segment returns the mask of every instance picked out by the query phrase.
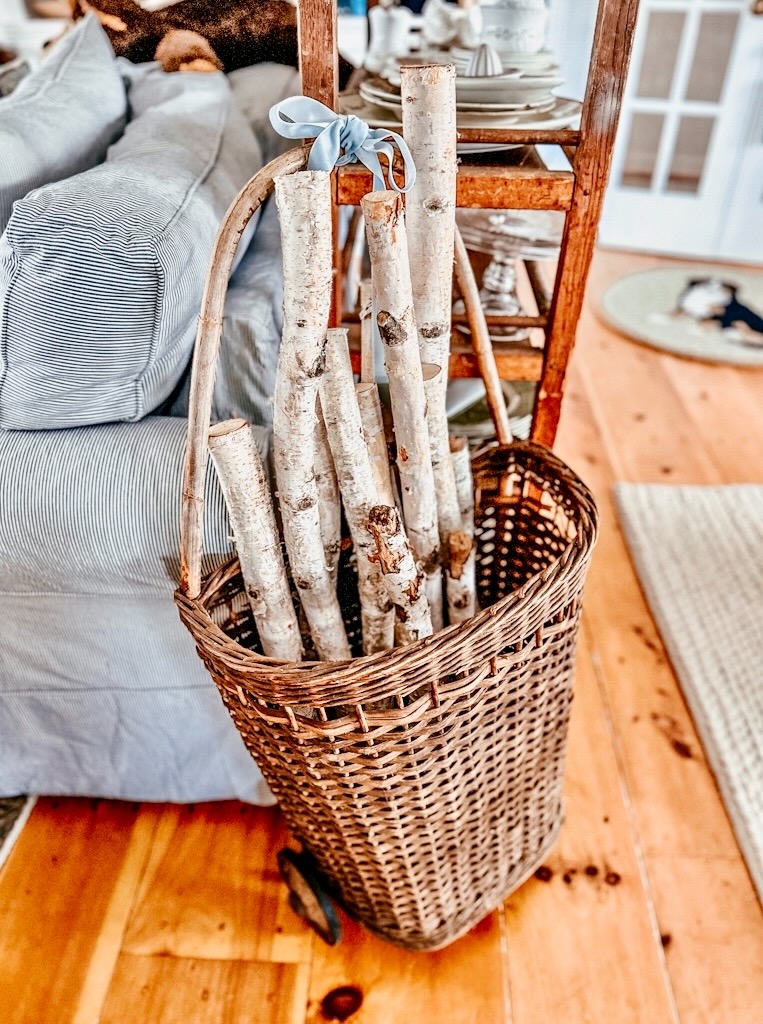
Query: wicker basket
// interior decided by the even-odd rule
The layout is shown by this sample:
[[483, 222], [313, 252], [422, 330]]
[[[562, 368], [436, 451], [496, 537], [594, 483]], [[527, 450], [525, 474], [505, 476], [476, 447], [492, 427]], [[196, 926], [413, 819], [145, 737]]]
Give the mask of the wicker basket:
[[[201, 554], [198, 531], [184, 518], [182, 585], [176, 596], [180, 613], [243, 738], [279, 802], [293, 835], [310, 851], [333, 897], [372, 931], [394, 943], [412, 949], [436, 949], [453, 941], [493, 909], [539, 865], [556, 838], [562, 821], [562, 782], [581, 594], [596, 532], [596, 511], [589, 491], [559, 459], [531, 442], [489, 449], [474, 461], [479, 603], [483, 610], [465, 624], [451, 626], [416, 644], [344, 663], [282, 663], [263, 657], [235, 559], [199, 583]], [[191, 417], [184, 514], [192, 520], [203, 506], [203, 460], [209, 409], [197, 371]], [[211, 274], [224, 285], [209, 285], [195, 361], [210, 363], [204, 348], [205, 329], [214, 340], [226, 277], [225, 258], [236, 249], [222, 239]], [[359, 652], [359, 613], [354, 573], [347, 557], [340, 568], [342, 606], [354, 654]], [[228, 215], [238, 234], [245, 214], [264, 187], [261, 181]]]

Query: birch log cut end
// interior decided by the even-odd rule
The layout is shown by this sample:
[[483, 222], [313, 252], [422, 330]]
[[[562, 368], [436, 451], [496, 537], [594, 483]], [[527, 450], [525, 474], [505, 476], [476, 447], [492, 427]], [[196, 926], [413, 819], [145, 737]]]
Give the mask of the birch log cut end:
[[400, 195], [392, 190], [383, 190], [365, 194], [361, 200], [361, 206], [365, 220], [370, 219], [394, 230], [400, 221], [403, 210], [403, 204]]

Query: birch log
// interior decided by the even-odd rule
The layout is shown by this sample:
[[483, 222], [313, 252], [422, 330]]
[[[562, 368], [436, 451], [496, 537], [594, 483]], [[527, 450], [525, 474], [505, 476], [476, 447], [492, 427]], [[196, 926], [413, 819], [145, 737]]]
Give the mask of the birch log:
[[397, 504], [390, 469], [389, 454], [380, 399], [377, 384], [361, 383], [356, 386], [356, 393], [364, 438], [369, 457], [379, 504], [394, 506]]
[[401, 84], [403, 133], [416, 166], [416, 181], [406, 195], [406, 221], [413, 298], [422, 362], [443, 366], [446, 384], [449, 364], [456, 195], [457, 159], [455, 68], [451, 65], [401, 66]]
[[363, 279], [360, 283], [359, 289], [360, 303], [360, 382], [365, 383], [375, 382], [375, 363], [372, 315], [372, 289], [371, 280]]
[[425, 592], [425, 576], [417, 565], [403, 529], [397, 510], [390, 506], [378, 505], [371, 509], [369, 517], [369, 526], [375, 541], [378, 560], [389, 597], [394, 605], [397, 619], [396, 639], [402, 646], [432, 634], [433, 630], [428, 601]]
[[284, 320], [276, 379], [273, 426], [274, 458], [285, 541], [292, 572], [319, 657], [329, 661], [347, 659], [351, 657], [334, 583], [327, 565], [321, 536], [317, 485], [314, 474], [318, 377], [324, 366], [326, 333], [332, 294], [332, 213], [329, 172], [305, 171], [275, 178], [275, 190], [283, 243], [284, 298]]
[[463, 534], [470, 539], [470, 553], [463, 566], [463, 575], [466, 579], [463, 590], [470, 589], [473, 595], [473, 602], [469, 615], [465, 609], [451, 611], [451, 622], [462, 621], [477, 612], [476, 588], [476, 545], [474, 541], [474, 489], [471, 464], [471, 455], [467, 439], [462, 437], [450, 437], [451, 458], [453, 463]]
[[335, 468], [329, 444], [319, 400], [316, 410], [316, 428], [314, 473], [317, 487], [320, 529], [326, 562], [335, 587], [341, 548], [341, 510], [339, 490]]
[[[442, 367], [442, 371], [427, 388], [427, 422], [433, 453], [438, 453], [435, 473], [438, 525], [447, 585], [462, 578], [461, 565], [449, 566], [449, 536], [461, 528], [455, 513], [457, 503], [452, 465], [449, 454], [446, 396], [450, 349], [457, 170], [455, 69], [448, 65], [404, 66], [401, 70], [401, 89], [403, 113], [403, 132], [417, 168], [416, 181], [406, 196], [406, 222], [414, 307], [422, 362]], [[462, 586], [458, 582], [450, 600], [463, 604]], [[453, 551], [464, 551], [463, 538], [459, 538]]]
[[456, 481], [456, 486], [463, 529], [474, 534], [474, 488], [471, 464], [471, 455], [466, 437], [450, 436], [450, 447]]
[[397, 449], [397, 464], [400, 478], [405, 526], [415, 558], [426, 575], [426, 593], [435, 630], [442, 625], [442, 577], [439, 561], [439, 544], [434, 483], [426, 421], [426, 402], [414, 315], [407, 244], [401, 199], [394, 191], [368, 193], [362, 200], [371, 260], [374, 302], [388, 378]]
[[445, 584], [448, 619], [450, 623], [463, 621], [474, 615], [476, 604], [476, 585], [472, 533], [464, 531], [457, 492], [453, 461], [451, 454], [445, 405], [440, 400], [442, 392], [442, 368], [430, 364], [422, 366], [427, 404], [427, 421], [429, 428], [430, 452], [434, 476], [440, 543], [441, 559], [445, 573]]
[[394, 643], [394, 610], [382, 580], [379, 566], [371, 560], [375, 547], [368, 520], [370, 511], [378, 502], [371, 464], [365, 443], [355, 389], [346, 329], [328, 330], [325, 369], [320, 385], [320, 394], [329, 443], [334, 462], [355, 552], [357, 564], [364, 653], [371, 654], [391, 648]]
[[247, 595], [253, 614], [265, 656], [292, 662], [300, 661], [303, 653], [300, 632], [283, 561], [279, 534], [272, 505], [267, 474], [248, 423], [242, 419], [233, 419], [210, 427], [208, 445], [226, 501]]

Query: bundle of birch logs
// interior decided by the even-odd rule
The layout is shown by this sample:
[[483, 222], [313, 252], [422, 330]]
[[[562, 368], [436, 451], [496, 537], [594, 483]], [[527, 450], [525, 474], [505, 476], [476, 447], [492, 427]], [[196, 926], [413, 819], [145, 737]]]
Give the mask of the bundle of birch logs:
[[[473, 497], [469, 449], [464, 439], [449, 437], [445, 403], [450, 344], [457, 160], [454, 68], [440, 65], [402, 68], [403, 133], [418, 171], [404, 203], [396, 190], [371, 192], [361, 200], [372, 270], [370, 305], [383, 349], [394, 429], [397, 479], [391, 467], [379, 395], [369, 363], [371, 322], [364, 324], [363, 372], [358, 386], [353, 377], [346, 329], [327, 329], [332, 291], [332, 206], [329, 172], [302, 171], [275, 179], [284, 255], [284, 322], [274, 399], [273, 454], [281, 522], [290, 571], [317, 653], [322, 660], [337, 661], [352, 657], [336, 589], [341, 539], [341, 500], [356, 559], [364, 654], [371, 654], [419, 640], [448, 623], [462, 622], [476, 611]], [[303, 647], [266, 473], [247, 422], [233, 419], [212, 427], [208, 442], [226, 500], [245, 585], [265, 656], [294, 662], [302, 659]]]

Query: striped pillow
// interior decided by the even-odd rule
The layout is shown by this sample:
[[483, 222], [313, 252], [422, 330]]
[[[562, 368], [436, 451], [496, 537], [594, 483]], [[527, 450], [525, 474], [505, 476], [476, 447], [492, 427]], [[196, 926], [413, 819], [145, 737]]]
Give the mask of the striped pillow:
[[[272, 426], [272, 408], [278, 355], [283, 322], [282, 313], [283, 285], [280, 227], [275, 201], [272, 197], [264, 204], [254, 238], [239, 266], [230, 278], [224, 306], [221, 342], [216, 368], [212, 405], [212, 422], [241, 417], [255, 425]], [[170, 416], [189, 417], [190, 366], [182, 386], [167, 411]]]
[[123, 131], [126, 113], [125, 88], [108, 38], [94, 15], [89, 15], [56, 46], [38, 70], [25, 77], [9, 97], [0, 99], [0, 233], [5, 229], [14, 203], [32, 189], [86, 170], [103, 160], [108, 147]]
[[102, 165], [67, 180], [40, 188], [17, 203], [0, 245], [0, 427], [7, 429], [49, 429], [141, 418], [156, 409], [171, 393], [189, 360], [209, 257], [219, 223], [232, 198], [262, 163], [257, 142], [236, 105], [224, 74], [166, 74], [154, 65], [123, 65], [123, 72], [130, 78], [129, 102], [133, 119]]

